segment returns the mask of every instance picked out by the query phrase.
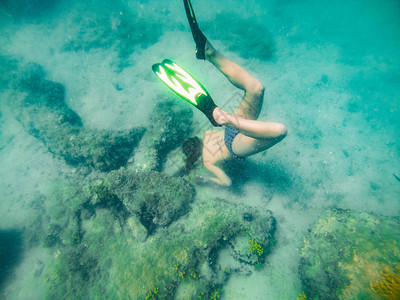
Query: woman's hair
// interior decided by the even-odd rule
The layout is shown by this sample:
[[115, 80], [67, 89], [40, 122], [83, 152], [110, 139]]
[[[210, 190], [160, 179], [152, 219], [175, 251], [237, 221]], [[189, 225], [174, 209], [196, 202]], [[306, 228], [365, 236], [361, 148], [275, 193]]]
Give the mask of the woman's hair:
[[194, 167], [195, 162], [201, 157], [202, 153], [202, 147], [203, 147], [201, 138], [196, 137], [192, 137], [187, 139], [182, 143], [182, 150], [185, 155], [185, 168], [187, 173], [189, 173]]

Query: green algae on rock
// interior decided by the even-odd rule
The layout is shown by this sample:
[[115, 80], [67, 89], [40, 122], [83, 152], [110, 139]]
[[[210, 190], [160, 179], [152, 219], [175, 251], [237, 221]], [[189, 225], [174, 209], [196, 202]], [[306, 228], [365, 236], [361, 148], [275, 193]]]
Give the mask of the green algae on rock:
[[243, 212], [242, 221], [242, 234], [237, 236], [229, 243], [231, 254], [238, 262], [250, 265], [263, 264], [266, 256], [272, 248], [274, 241], [273, 237], [275, 228], [276, 228], [275, 220], [272, 216], [271, 210], [262, 210], [262, 211], [249, 207], [239, 205], [238, 208]]
[[162, 171], [165, 163], [170, 152], [180, 146], [184, 140], [192, 134], [192, 125], [193, 111], [188, 105], [169, 99], [159, 100], [150, 116], [149, 126], [146, 131], [135, 154], [135, 164], [140, 164], [144, 169]]
[[80, 117], [65, 103], [65, 88], [59, 83], [53, 82], [45, 79], [45, 73], [41, 66], [33, 62], [21, 67], [21, 74], [18, 81], [18, 88], [28, 93], [23, 102], [17, 107], [20, 121], [29, 132], [44, 143], [51, 153], [62, 158], [69, 164], [75, 166], [81, 166], [106, 172], [125, 166], [131, 157], [136, 146], [145, 132], [145, 128], [134, 128], [129, 130], [119, 131], [92, 129], [83, 128]]
[[373, 285], [383, 279], [382, 271], [389, 269], [395, 271], [400, 264], [400, 223], [398, 218], [378, 216], [369, 213], [335, 209], [326, 212], [318, 219], [304, 239], [304, 244], [301, 250], [301, 261], [299, 269], [307, 299], [385, 299], [374, 291]]
[[47, 115], [40, 115], [40, 108], [47, 107], [47, 111], [43, 114], [50, 112], [56, 115], [59, 123], [67, 123], [76, 126], [82, 126], [82, 122], [78, 114], [71, 109], [67, 104], [65, 100], [65, 88], [62, 84], [48, 80], [46, 80], [46, 74], [41, 65], [32, 62], [24, 65], [20, 66], [18, 72], [19, 76], [15, 82], [16, 88], [27, 93], [23, 103], [21, 103], [22, 108], [29, 107], [34, 108], [29, 112], [33, 114], [32, 118], [45, 118]]
[[54, 127], [49, 124], [40, 124], [46, 127], [36, 126], [33, 130], [33, 135], [43, 141], [51, 153], [61, 157], [70, 165], [75, 166], [79, 165], [106, 172], [117, 169], [126, 165], [145, 130], [142, 128], [135, 128], [130, 130], [118, 131], [78, 128], [64, 124]]
[[[55, 184], [52, 196], [47, 202], [46, 208], [49, 225], [43, 244], [54, 252], [55, 258], [50, 271], [46, 278], [49, 284], [49, 298], [66, 299], [79, 298], [103, 294], [102, 289], [109, 280], [109, 274], [111, 266], [118, 267], [117, 271], [123, 268], [129, 268], [134, 260], [140, 268], [150, 267], [156, 256], [158, 250], [164, 247], [168, 249], [174, 246], [165, 242], [165, 238], [159, 239], [157, 245], [149, 242], [144, 246], [140, 245], [145, 242], [148, 234], [141, 223], [141, 214], [135, 215], [136, 211], [131, 209], [134, 205], [128, 201], [120, 201], [116, 194], [125, 195], [132, 187], [131, 194], [138, 196], [128, 200], [137, 201], [138, 208], [148, 198], [153, 200], [158, 199], [160, 205], [166, 210], [163, 215], [161, 206], [158, 211], [161, 225], [165, 226], [174, 219], [178, 218], [183, 213], [187, 213], [188, 209], [180, 207], [189, 204], [194, 194], [193, 188], [179, 178], [170, 178], [163, 174], [156, 172], [147, 177], [148, 172], [138, 172], [122, 169], [107, 175], [98, 173], [97, 179], [88, 177], [66, 180]], [[110, 285], [109, 290], [109, 298], [113, 295], [120, 295], [123, 300], [126, 292], [118, 291], [117, 287]], [[162, 193], [160, 189], [172, 186], [171, 195]], [[120, 277], [114, 276], [115, 280], [125, 282], [124, 276]], [[149, 270], [149, 276], [159, 276]], [[159, 253], [163, 255], [170, 252], [166, 250]], [[141, 189], [133, 188], [133, 183]], [[124, 203], [132, 205], [127, 208]], [[149, 277], [143, 276], [145, 282]], [[172, 259], [166, 256], [165, 261]], [[142, 278], [138, 273], [134, 273], [138, 277]], [[141, 260], [147, 264], [140, 264]], [[154, 209], [157, 203], [153, 203]], [[153, 268], [158, 272], [159, 268]], [[142, 256], [147, 257], [144, 261]], [[175, 274], [171, 269], [170, 273]], [[123, 177], [124, 181], [120, 182]]]
[[108, 189], [119, 198], [129, 212], [138, 216], [142, 224], [147, 228], [150, 233], [158, 227], [164, 227], [169, 225], [183, 215], [189, 212], [195, 193], [194, 187], [185, 180], [178, 177], [172, 177], [156, 171], [137, 170], [122, 168], [119, 170], [110, 172], [107, 176], [104, 182]]
[[[58, 182], [54, 192], [54, 198], [48, 200], [54, 204], [46, 206], [50, 224], [44, 245], [54, 253], [54, 259], [46, 276], [49, 287], [48, 299], [94, 298], [99, 297], [118, 299], [144, 299], [151, 294], [159, 299], [198, 299], [208, 299], [223, 287], [231, 274], [222, 271], [216, 266], [220, 250], [235, 244], [235, 238], [248, 233], [267, 246], [272, 238], [275, 221], [270, 212], [256, 213], [251, 207], [233, 204], [223, 199], [216, 199], [212, 201], [207, 197], [197, 197], [194, 203], [195, 189], [182, 178], [175, 178], [159, 172], [121, 168], [108, 174], [99, 174], [93, 177], [87, 176], [81, 181], [74, 179], [70, 182]], [[248, 245], [246, 251], [250, 254]]]

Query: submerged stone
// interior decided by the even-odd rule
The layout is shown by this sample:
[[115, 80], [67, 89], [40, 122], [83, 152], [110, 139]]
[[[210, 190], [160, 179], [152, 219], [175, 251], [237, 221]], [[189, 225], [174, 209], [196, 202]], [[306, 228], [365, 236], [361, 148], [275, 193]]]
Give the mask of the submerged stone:
[[80, 117], [67, 104], [65, 100], [65, 87], [59, 83], [44, 79], [46, 75], [41, 65], [30, 63], [21, 68], [21, 74], [18, 80], [18, 87], [28, 93], [24, 100], [17, 108], [19, 112], [19, 120], [31, 134], [42, 141], [51, 153], [62, 158], [69, 164], [73, 166], [79, 166], [106, 172], [117, 169], [127, 164], [145, 131], [145, 128], [134, 128], [130, 130], [118, 131], [83, 128]]
[[387, 294], [400, 295], [400, 279], [398, 271], [400, 267], [400, 223], [398, 218], [378, 216], [369, 213], [335, 209], [325, 212], [312, 227], [304, 239], [304, 244], [301, 250], [301, 261], [299, 270], [307, 299], [384, 299]]
[[[45, 71], [39, 64], [33, 63], [29, 63], [20, 67], [18, 80], [16, 82], [17, 88], [28, 93], [24, 101], [23, 106], [30, 107], [34, 106], [34, 109], [39, 113], [42, 107], [49, 112], [59, 116], [58, 121], [64, 123], [76, 126], [82, 126], [82, 121], [76, 112], [69, 108], [65, 100], [65, 88], [62, 84], [45, 79], [46, 75]], [[39, 118], [44, 116], [35, 116]]]
[[144, 128], [136, 128], [129, 130], [117, 131], [94, 129], [88, 129], [74, 126], [64, 123], [58, 124], [60, 117], [50, 112], [44, 113], [44, 110], [34, 112], [30, 110], [29, 116], [24, 121], [29, 132], [44, 143], [51, 153], [62, 158], [69, 164], [73, 166], [81, 166], [106, 172], [125, 166], [132, 155], [144, 132]]
[[[275, 228], [276, 228], [275, 220], [272, 216], [272, 212], [268, 210], [260, 211], [254, 208], [244, 206], [239, 210], [244, 211], [242, 225], [244, 234], [236, 237], [230, 244], [231, 255], [239, 262], [251, 265], [262, 264], [273, 245], [274, 241], [273, 237]], [[251, 219], [247, 217], [251, 215]]]
[[184, 140], [189, 137], [192, 132], [192, 125], [193, 111], [189, 105], [172, 100], [166, 99], [168, 100], [161, 100], [155, 107], [150, 116], [150, 124], [140, 143], [138, 150], [135, 154], [135, 163], [142, 165], [145, 169], [162, 171], [165, 163], [170, 152], [180, 146]]
[[[129, 170], [123, 168], [108, 174], [100, 174], [102, 179], [91, 182], [88, 176], [82, 182], [83, 187], [76, 183], [61, 183], [52, 200], [53, 205], [47, 209], [53, 224], [48, 233], [50, 239], [47, 245], [56, 253], [54, 260], [46, 270], [49, 287], [48, 298], [75, 298], [100, 297], [118, 299], [144, 299], [148, 298], [173, 299], [208, 299], [220, 293], [231, 273], [221, 270], [218, 260], [220, 251], [234, 245], [237, 237], [245, 236], [248, 240], [252, 237], [265, 246], [271, 245], [276, 222], [269, 211], [259, 212], [245, 205], [237, 205], [222, 199], [210, 199], [204, 196], [194, 199], [194, 188], [181, 178], [174, 178], [155, 171]], [[156, 220], [157, 226], [150, 235], [143, 221], [141, 208], [147, 206], [146, 215]], [[122, 210], [114, 210], [109, 206], [99, 204], [115, 202], [115, 196], [127, 207], [128, 215]], [[83, 211], [94, 208], [95, 212], [90, 218], [82, 219]], [[254, 215], [250, 221], [243, 220], [243, 212]], [[242, 249], [242, 255], [252, 255], [249, 244], [246, 249]]]
[[112, 172], [107, 176], [106, 183], [110, 191], [116, 195], [124, 204], [128, 211], [138, 216], [142, 224], [151, 233], [159, 226], [164, 227], [169, 225], [180, 217], [188, 213], [195, 194], [194, 187], [185, 180], [181, 178], [173, 177], [154, 171], [146, 171], [132, 170], [121, 168], [120, 170]]

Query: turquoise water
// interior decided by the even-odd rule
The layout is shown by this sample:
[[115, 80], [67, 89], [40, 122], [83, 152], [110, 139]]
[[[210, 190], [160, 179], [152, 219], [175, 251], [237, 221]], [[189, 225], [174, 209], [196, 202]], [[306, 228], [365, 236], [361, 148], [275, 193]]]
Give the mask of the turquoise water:
[[[232, 113], [242, 96], [211, 64], [194, 59], [194, 45], [181, 1], [32, 1], [0, 1], [0, 231], [1, 265], [0, 284], [2, 299], [78, 298], [143, 299], [146, 292], [158, 287], [161, 293], [177, 299], [190, 299], [196, 294], [209, 298], [218, 290], [222, 299], [295, 299], [306, 288], [299, 270], [300, 252], [306, 232], [328, 208], [346, 209], [391, 217], [400, 215], [400, 96], [400, 6], [397, 0], [377, 1], [221, 1], [215, 2], [192, 0], [200, 27], [216, 48], [260, 80], [266, 88], [264, 104], [259, 120], [284, 123], [290, 132], [285, 140], [266, 152], [253, 156], [243, 164], [230, 166], [233, 184], [232, 188], [195, 184], [194, 174], [207, 174], [200, 165], [184, 180], [171, 177], [183, 163], [179, 147], [183, 140], [211, 128], [204, 116], [179, 102], [152, 74], [151, 65], [167, 57], [181, 64], [203, 83], [219, 106]], [[218, 239], [239, 232], [242, 225], [235, 215], [252, 210], [263, 219], [270, 210], [277, 224], [264, 229], [274, 237], [265, 243], [265, 255], [256, 265], [233, 262], [228, 246]], [[134, 204], [148, 194], [149, 186], [166, 211], [143, 214], [153, 209]], [[174, 258], [187, 275], [181, 280], [172, 270]], [[204, 281], [190, 282], [189, 272], [203, 274]], [[191, 250], [198, 241], [215, 245], [212, 251], [204, 246]], [[210, 268], [202, 259], [211, 253], [214, 258]], [[122, 166], [134, 173], [111, 173]], [[148, 288], [146, 283], [154, 281], [154, 286]]]

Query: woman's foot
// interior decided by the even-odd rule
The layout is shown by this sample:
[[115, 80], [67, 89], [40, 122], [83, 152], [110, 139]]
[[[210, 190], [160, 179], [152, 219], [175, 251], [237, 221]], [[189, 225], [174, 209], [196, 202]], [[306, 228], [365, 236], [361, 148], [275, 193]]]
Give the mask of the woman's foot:
[[196, 53], [196, 58], [202, 60], [209, 60], [213, 57], [216, 52], [214, 48], [204, 35], [203, 35], [201, 31], [199, 29], [199, 34], [197, 38], [195, 40], [196, 44], [196, 48], [195, 55]]
[[207, 39], [204, 50], [205, 55], [205, 59], [211, 61], [211, 60], [215, 54], [216, 52], [215, 48], [211, 45], [211, 44]]
[[216, 123], [221, 126], [230, 124], [229, 123], [229, 119], [230, 115], [221, 109], [217, 107], [213, 110], [213, 117]]
[[206, 59], [205, 52], [207, 41], [207, 39], [201, 31], [201, 30], [197, 28], [197, 30], [193, 31], [192, 32], [193, 37], [196, 44], [196, 52], [195, 50], [196, 58], [199, 59], [204, 60]]

